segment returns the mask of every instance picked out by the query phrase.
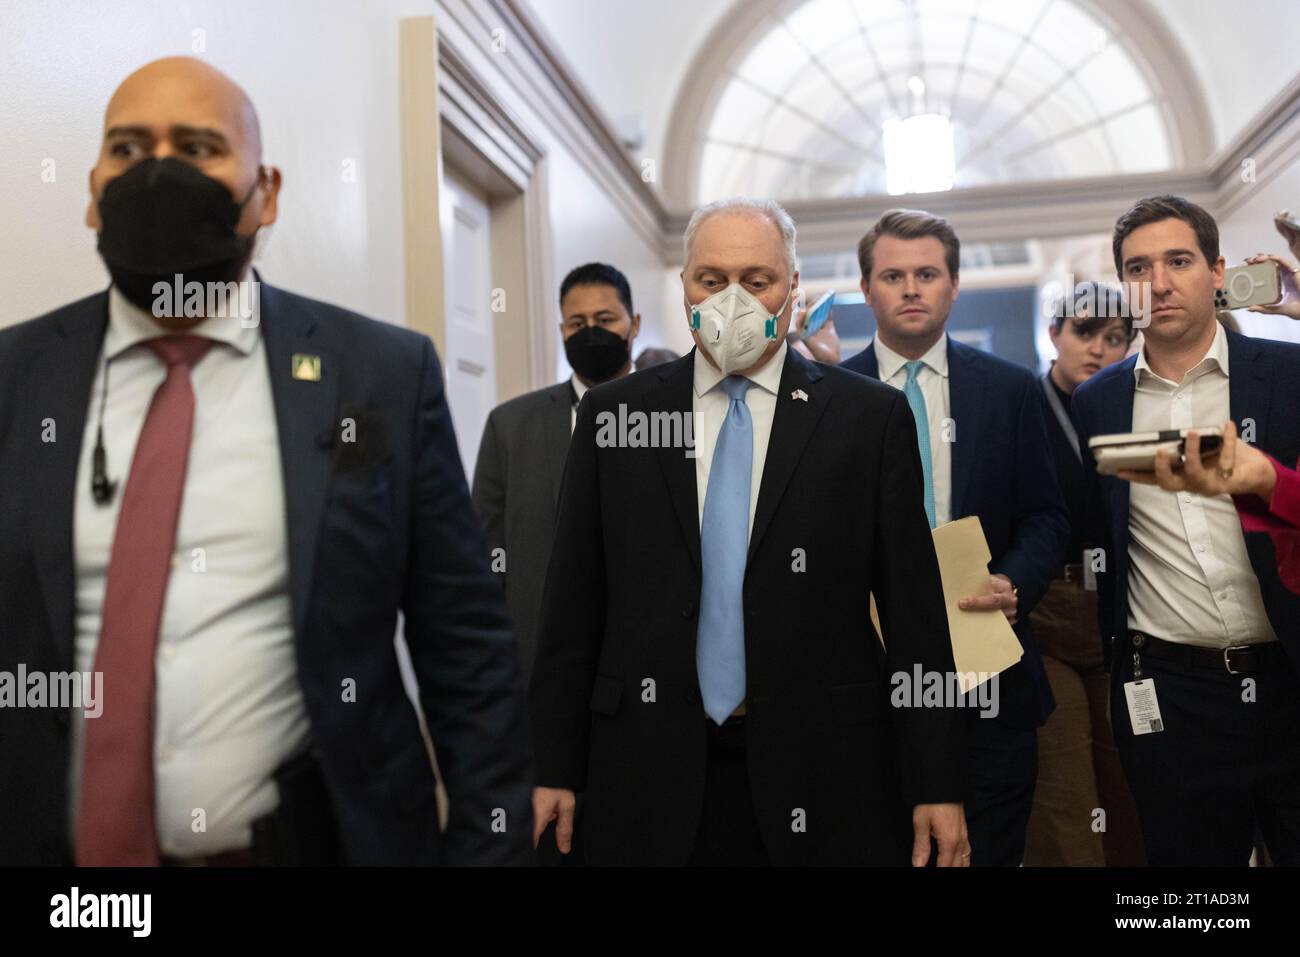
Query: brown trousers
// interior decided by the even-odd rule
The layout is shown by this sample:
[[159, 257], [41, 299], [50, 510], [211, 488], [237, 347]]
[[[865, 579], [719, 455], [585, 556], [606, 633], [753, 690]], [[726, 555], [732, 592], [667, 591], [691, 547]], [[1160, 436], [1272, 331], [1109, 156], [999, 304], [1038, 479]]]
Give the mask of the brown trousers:
[[1109, 687], [1097, 625], [1098, 596], [1076, 584], [1055, 580], [1031, 616], [1033, 630], [1056, 701], [1056, 709], [1038, 733], [1039, 770], [1027, 835], [1024, 862], [1025, 866], [1141, 866], [1146, 863], [1136, 809], [1125, 779], [1110, 726]]

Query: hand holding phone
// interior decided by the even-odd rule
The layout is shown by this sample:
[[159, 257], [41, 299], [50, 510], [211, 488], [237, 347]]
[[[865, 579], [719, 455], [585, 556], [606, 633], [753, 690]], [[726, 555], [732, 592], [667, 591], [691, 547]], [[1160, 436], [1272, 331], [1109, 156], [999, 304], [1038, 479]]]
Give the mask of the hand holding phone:
[[830, 318], [835, 295], [834, 291], [829, 291], [820, 297], [817, 301], [805, 314], [800, 325], [800, 335], [806, 341], [812, 339]]
[[1281, 272], [1277, 264], [1257, 257], [1243, 265], [1225, 269], [1223, 287], [1215, 290], [1215, 305], [1217, 310], [1233, 310], [1254, 307], [1269, 307], [1278, 305], [1283, 297]]
[[1218, 425], [1195, 429], [1177, 429], [1139, 433], [1106, 434], [1092, 437], [1088, 443], [1095, 459], [1098, 473], [1108, 475], [1118, 475], [1122, 472], [1155, 473], [1157, 453], [1163, 451], [1169, 456], [1173, 470], [1181, 469], [1184, 459], [1186, 438], [1189, 432], [1194, 431], [1199, 434], [1198, 456], [1203, 460], [1217, 454], [1223, 443], [1223, 431]]
[[[1297, 282], [1297, 274], [1295, 268], [1286, 260], [1276, 256], [1261, 253], [1246, 260], [1247, 264], [1253, 267], [1259, 266], [1266, 268], [1271, 265], [1276, 271], [1280, 292], [1280, 299], [1270, 303], [1252, 303], [1246, 306], [1249, 311], [1262, 314], [1283, 315], [1294, 320], [1300, 320], [1300, 286]], [[1225, 271], [1225, 288], [1227, 283], [1229, 271]], [[1234, 306], [1228, 308], [1241, 308]]]
[[835, 295], [832, 290], [819, 298], [812, 308], [796, 316], [792, 324], [791, 345], [807, 357], [828, 364], [838, 364], [841, 359], [839, 338], [834, 323], [832, 311]]
[[1142, 472], [1122, 470], [1117, 473], [1119, 478], [1140, 484], [1156, 485], [1165, 490], [1175, 492], [1187, 491], [1210, 497], [1221, 495], [1258, 495], [1265, 503], [1269, 502], [1276, 483], [1276, 474], [1271, 461], [1266, 455], [1238, 437], [1234, 423], [1229, 421], [1222, 427], [1222, 447], [1212, 454], [1202, 450], [1198, 430], [1189, 430], [1181, 469], [1176, 472], [1167, 456], [1158, 456], [1154, 471]]

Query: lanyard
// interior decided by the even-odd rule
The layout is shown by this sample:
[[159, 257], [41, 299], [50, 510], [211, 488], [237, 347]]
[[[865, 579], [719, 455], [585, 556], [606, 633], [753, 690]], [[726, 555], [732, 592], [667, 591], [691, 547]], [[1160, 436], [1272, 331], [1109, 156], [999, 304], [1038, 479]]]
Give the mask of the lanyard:
[[1051, 382], [1050, 383], [1050, 373], [1043, 376], [1040, 381], [1047, 398], [1048, 402], [1068, 440], [1071, 448], [1077, 458], [1082, 463], [1082, 459], [1077, 432], [1071, 419]]

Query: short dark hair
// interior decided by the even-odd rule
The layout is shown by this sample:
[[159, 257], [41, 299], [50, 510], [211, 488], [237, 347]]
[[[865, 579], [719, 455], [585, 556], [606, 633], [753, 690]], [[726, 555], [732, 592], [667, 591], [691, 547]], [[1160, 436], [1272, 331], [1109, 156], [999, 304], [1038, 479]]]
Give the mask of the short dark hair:
[[1135, 337], [1134, 321], [1131, 311], [1123, 300], [1120, 286], [1089, 281], [1080, 281], [1054, 304], [1052, 319], [1053, 330], [1060, 333], [1067, 319], [1073, 320], [1073, 327], [1080, 335], [1092, 335], [1106, 328], [1117, 318], [1122, 320], [1127, 338], [1131, 342]]
[[868, 233], [861, 238], [858, 247], [858, 257], [862, 278], [869, 282], [873, 263], [874, 244], [883, 234], [902, 239], [915, 239], [933, 235], [941, 242], [945, 251], [945, 261], [951, 278], [957, 279], [960, 261], [960, 242], [955, 232], [947, 220], [924, 211], [909, 209], [892, 209], [885, 212]]
[[636, 370], [640, 371], [670, 362], [679, 358], [678, 354], [672, 350], [661, 347], [646, 347], [636, 358], [634, 363]]
[[576, 267], [568, 273], [561, 284], [559, 299], [561, 306], [565, 297], [571, 289], [578, 286], [605, 285], [613, 288], [630, 316], [634, 315], [630, 285], [626, 276], [618, 269], [605, 263], [593, 262]]
[[1181, 197], [1170, 195], [1161, 195], [1140, 200], [1116, 220], [1113, 236], [1113, 254], [1118, 277], [1123, 277], [1122, 246], [1124, 239], [1140, 227], [1168, 219], [1178, 219], [1192, 226], [1198, 245], [1208, 265], [1213, 266], [1220, 254], [1218, 227], [1214, 219], [1204, 208]]

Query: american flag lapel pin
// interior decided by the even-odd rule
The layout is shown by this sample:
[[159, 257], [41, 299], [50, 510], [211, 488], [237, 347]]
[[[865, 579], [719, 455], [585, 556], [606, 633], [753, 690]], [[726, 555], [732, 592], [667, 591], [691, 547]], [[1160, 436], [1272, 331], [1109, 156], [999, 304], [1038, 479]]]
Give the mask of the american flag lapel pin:
[[792, 399], [807, 402], [808, 400], [808, 394], [801, 389], [797, 389], [792, 392]]

